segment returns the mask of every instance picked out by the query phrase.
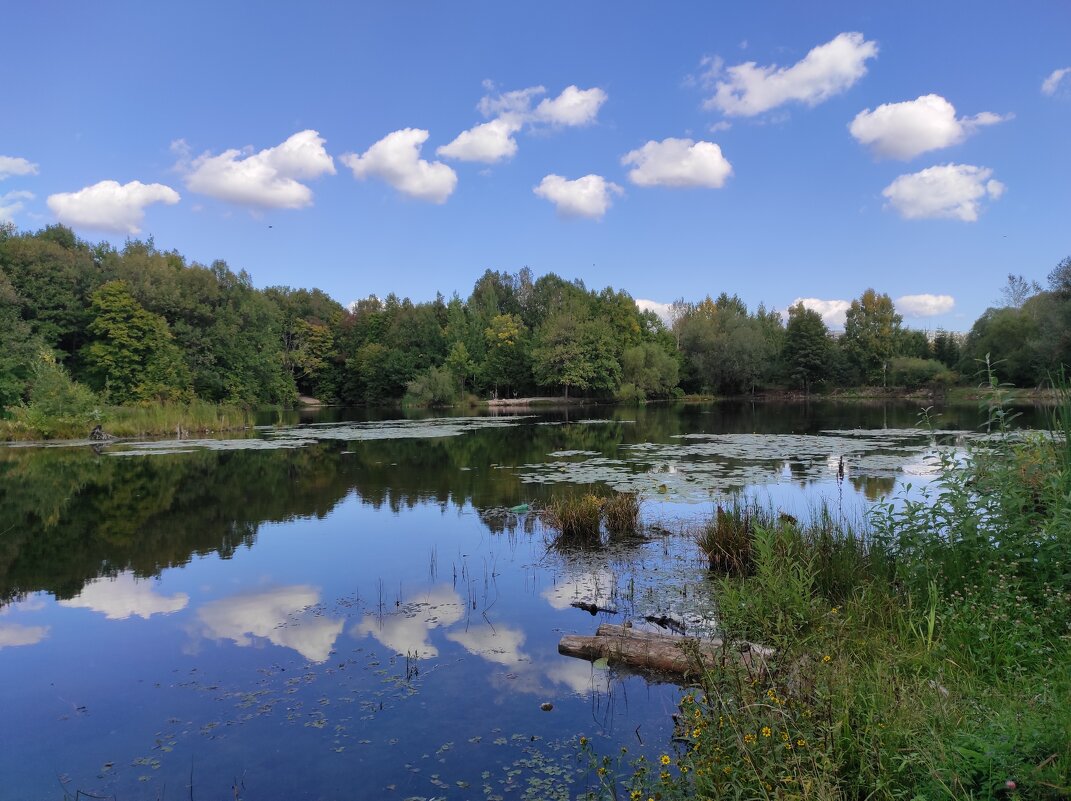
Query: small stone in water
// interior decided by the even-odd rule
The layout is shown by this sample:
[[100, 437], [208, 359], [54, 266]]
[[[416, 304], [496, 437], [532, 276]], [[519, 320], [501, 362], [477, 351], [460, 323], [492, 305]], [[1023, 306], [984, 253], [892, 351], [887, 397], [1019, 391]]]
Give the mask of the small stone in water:
[[543, 702], [540, 706], [541, 711], [550, 712], [553, 708], [553, 704], [549, 702]]

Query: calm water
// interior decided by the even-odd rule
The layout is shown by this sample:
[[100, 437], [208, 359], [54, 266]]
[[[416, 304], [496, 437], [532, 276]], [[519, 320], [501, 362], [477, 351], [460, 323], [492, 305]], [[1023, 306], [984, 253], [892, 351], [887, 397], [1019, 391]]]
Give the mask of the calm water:
[[[668, 614], [701, 634], [715, 626], [709, 580], [695, 545], [675, 532], [729, 494], [744, 490], [798, 515], [822, 501], [855, 518], [874, 500], [925, 484], [932, 477], [932, 445], [962, 443], [980, 423], [975, 406], [944, 410], [936, 439], [920, 427], [917, 405], [722, 405], [634, 410], [594, 408], [529, 416], [398, 420], [333, 410], [266, 421], [255, 437], [88, 447], [0, 447], [0, 799], [57, 799], [80, 790], [126, 799], [190, 798], [218, 798], [277, 799], [568, 798], [585, 787], [574, 755], [577, 735], [589, 735], [602, 752], [659, 753], [669, 749], [679, 688], [605, 670], [556, 653], [562, 633], [593, 633], [597, 623]], [[557, 554], [535, 516], [508, 511], [592, 481], [644, 493], [644, 521], [662, 526], [641, 537], [582, 554]], [[590, 601], [617, 610], [594, 618], [569, 604]]]

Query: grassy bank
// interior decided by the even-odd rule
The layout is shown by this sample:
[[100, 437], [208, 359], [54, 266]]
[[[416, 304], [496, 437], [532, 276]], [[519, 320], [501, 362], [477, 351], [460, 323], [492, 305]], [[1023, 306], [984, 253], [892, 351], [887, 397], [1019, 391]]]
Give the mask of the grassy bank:
[[195, 401], [188, 404], [158, 404], [128, 407], [106, 406], [95, 407], [76, 414], [55, 413], [30, 406], [10, 408], [10, 418], [0, 420], [0, 440], [17, 441], [56, 439], [85, 439], [98, 424], [106, 433], [116, 437], [178, 436], [185, 437], [245, 429], [253, 425], [251, 413], [243, 408], [200, 401]]
[[804, 525], [773, 515], [750, 517], [746, 532], [733, 528], [745, 516], [725, 514], [698, 533], [707, 555], [746, 551], [739, 559], [710, 559], [719, 573], [721, 622], [729, 637], [763, 642], [779, 650], [767, 669], [750, 672], [733, 663], [710, 669], [680, 706], [677, 746], [654, 762], [632, 762], [594, 754], [586, 740], [580, 744], [592, 767], [590, 798], [671, 799], [701, 798], [782, 799], [1068, 799], [1071, 791], [1071, 403], [1065, 391], [1055, 417], [1053, 435], [1024, 440], [1002, 436], [958, 459], [949, 453], [927, 498], [877, 508], [864, 531], [856, 531], [827, 513]]

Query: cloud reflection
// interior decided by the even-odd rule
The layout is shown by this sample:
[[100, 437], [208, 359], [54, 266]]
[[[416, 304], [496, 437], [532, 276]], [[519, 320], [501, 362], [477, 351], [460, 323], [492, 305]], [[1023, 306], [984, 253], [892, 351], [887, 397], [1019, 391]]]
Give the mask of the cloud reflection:
[[203, 635], [211, 639], [230, 640], [239, 646], [252, 646], [263, 640], [296, 651], [311, 662], [323, 662], [328, 658], [335, 641], [343, 629], [344, 619], [332, 620], [318, 616], [297, 616], [319, 602], [320, 594], [317, 589], [307, 585], [291, 585], [257, 593], [245, 594], [208, 603], [199, 609], [197, 615], [203, 626]]
[[593, 603], [607, 606], [616, 586], [616, 577], [610, 570], [599, 570], [594, 572], [576, 575], [546, 588], [540, 595], [554, 608], [560, 610], [569, 608], [573, 602]]
[[444, 585], [431, 589], [422, 601], [406, 604], [401, 611], [385, 616], [366, 614], [360, 623], [351, 628], [349, 634], [358, 640], [370, 635], [396, 654], [414, 655], [418, 658], [432, 658], [438, 656], [438, 648], [429, 641], [429, 633], [432, 629], [451, 625], [461, 619], [464, 608], [461, 596], [450, 587]]
[[183, 610], [189, 604], [189, 596], [184, 593], [166, 596], [153, 592], [151, 581], [138, 581], [132, 573], [124, 572], [113, 578], [102, 578], [91, 581], [83, 589], [79, 595], [72, 599], [59, 601], [59, 605], [72, 608], [87, 608], [103, 614], [109, 619], [118, 620], [136, 616], [147, 619], [156, 614], [167, 614]]
[[16, 624], [0, 624], [0, 650], [6, 647], [12, 647], [34, 645], [40, 642], [48, 636], [50, 627], [34, 626], [24, 626]]

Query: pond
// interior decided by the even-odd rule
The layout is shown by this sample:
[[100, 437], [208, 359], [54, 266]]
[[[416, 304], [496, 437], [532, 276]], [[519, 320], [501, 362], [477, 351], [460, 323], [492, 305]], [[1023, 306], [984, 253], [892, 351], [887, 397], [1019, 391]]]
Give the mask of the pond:
[[[672, 749], [672, 717], [682, 689], [558, 655], [557, 642], [564, 633], [592, 634], [598, 623], [668, 616], [700, 635], [716, 629], [713, 583], [686, 527], [741, 491], [799, 517], [822, 505], [858, 521], [872, 501], [915, 491], [933, 478], [934, 447], [959, 445], [979, 432], [976, 406], [946, 408], [926, 427], [911, 403], [719, 404], [629, 409], [597, 406], [517, 415], [407, 419], [336, 408], [266, 419], [250, 436], [222, 439], [0, 447], [0, 799], [59, 799], [80, 791], [122, 799], [193, 798], [306, 799], [363, 798], [540, 799], [572, 797], [585, 788], [586, 766], [577, 762], [577, 739], [585, 734], [602, 754], [657, 755]], [[510, 512], [594, 483], [642, 494], [644, 535], [583, 552], [557, 552], [535, 512]], [[594, 616], [571, 605], [581, 601], [609, 609]], [[1042, 412], [1027, 410], [1023, 424], [1041, 424]]]

